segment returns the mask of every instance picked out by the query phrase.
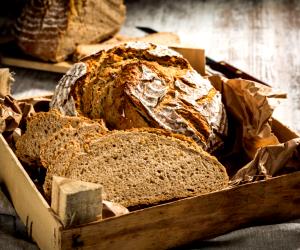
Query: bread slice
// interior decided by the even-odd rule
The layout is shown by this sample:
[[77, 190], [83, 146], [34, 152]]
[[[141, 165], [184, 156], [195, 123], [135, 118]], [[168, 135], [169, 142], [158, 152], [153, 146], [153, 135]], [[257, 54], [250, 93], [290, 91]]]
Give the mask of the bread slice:
[[48, 112], [40, 112], [33, 116], [28, 118], [27, 125], [27, 129], [25, 133], [17, 140], [16, 145], [16, 154], [21, 161], [27, 164], [32, 165], [41, 165], [40, 158], [40, 147], [42, 143], [47, 140], [48, 136], [52, 135], [59, 130], [66, 127], [73, 127], [75, 128], [88, 125], [92, 125], [96, 127], [100, 133], [107, 130], [103, 123], [91, 120], [87, 118], [83, 117], [78, 117], [64, 116], [60, 114], [57, 110], [54, 109]]
[[[51, 168], [47, 172], [44, 190], [47, 196], [50, 197], [51, 191], [51, 182], [52, 176], [58, 174], [65, 177], [102, 184], [107, 195], [106, 199], [120, 204], [126, 207], [136, 208], [141, 206], [154, 204], [207, 193], [225, 188], [228, 184], [228, 177], [225, 168], [218, 162], [216, 158], [203, 151], [197, 144], [183, 136], [168, 133], [162, 130], [156, 129], [136, 129], [125, 131], [115, 131], [107, 133], [85, 143], [82, 151], [74, 154], [68, 164], [56, 164], [56, 168]], [[66, 149], [64, 152], [70, 154]]]
[[[106, 131], [99, 130], [99, 126], [95, 126], [95, 124], [86, 124], [76, 128], [70, 127], [61, 129], [55, 133], [41, 144], [40, 151], [40, 157], [42, 165], [46, 168], [48, 172], [55, 172], [55, 175], [60, 176], [65, 176], [65, 172], [69, 164], [74, 156], [79, 153], [84, 153], [85, 151], [84, 147], [86, 142], [98, 138]], [[50, 200], [51, 195], [52, 175], [50, 179], [46, 177], [44, 186], [47, 187], [45, 193], [46, 199]]]
[[75, 153], [84, 152], [84, 146], [87, 141], [98, 138], [105, 132], [103, 129], [98, 129], [100, 128], [99, 124], [95, 124], [81, 124], [78, 128], [70, 127], [63, 128], [58, 131], [51, 136], [46, 139], [40, 146], [40, 158], [43, 165], [48, 169], [55, 168], [58, 175], [62, 174], [58, 171], [57, 166], [61, 166], [68, 163], [71, 158]]

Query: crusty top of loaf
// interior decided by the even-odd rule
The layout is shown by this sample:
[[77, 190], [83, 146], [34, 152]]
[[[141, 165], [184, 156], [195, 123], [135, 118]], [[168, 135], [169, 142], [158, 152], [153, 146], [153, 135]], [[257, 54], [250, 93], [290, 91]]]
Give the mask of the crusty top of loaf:
[[136, 127], [153, 127], [166, 129], [174, 133], [181, 133], [193, 139], [206, 150], [211, 151], [218, 147], [222, 142], [222, 138], [227, 132], [227, 121], [226, 112], [221, 100], [221, 94], [212, 86], [208, 80], [199, 75], [181, 55], [167, 47], [155, 45], [148, 43], [130, 42], [107, 51], [102, 51], [83, 59], [81, 63], [73, 67], [61, 80], [56, 89], [51, 105], [70, 115], [80, 114], [93, 118], [103, 118], [110, 129], [126, 129]]

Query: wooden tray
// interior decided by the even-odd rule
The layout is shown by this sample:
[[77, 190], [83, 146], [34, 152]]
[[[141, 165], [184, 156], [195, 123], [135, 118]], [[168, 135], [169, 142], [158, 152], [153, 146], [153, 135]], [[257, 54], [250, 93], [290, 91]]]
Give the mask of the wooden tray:
[[[0, 170], [0, 179], [6, 186], [16, 211], [26, 226], [28, 233], [37, 243], [41, 249], [70, 249], [74, 248], [87, 249], [164, 249], [183, 245], [197, 240], [206, 239], [226, 233], [236, 229], [255, 224], [276, 223], [293, 219], [300, 217], [300, 172], [280, 176], [264, 181], [260, 181], [208, 194], [184, 199], [173, 202], [140, 210], [124, 215], [65, 229], [53, 211], [38, 190], [2, 136], [0, 134], [0, 155], [2, 159]], [[277, 136], [283, 142], [300, 136], [275, 119], [272, 124], [273, 131]], [[199, 68], [204, 68], [203, 64], [199, 64]]]

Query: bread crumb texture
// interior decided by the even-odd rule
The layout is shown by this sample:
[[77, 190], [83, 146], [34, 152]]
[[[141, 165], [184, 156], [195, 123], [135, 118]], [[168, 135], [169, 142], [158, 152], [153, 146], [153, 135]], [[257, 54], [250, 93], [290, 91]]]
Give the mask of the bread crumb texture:
[[[215, 158], [204, 151], [198, 146], [188, 140], [181, 140], [171, 135], [166, 135], [161, 130], [141, 131], [137, 129], [129, 131], [115, 131], [104, 134], [99, 134], [98, 137], [86, 140], [81, 150], [76, 150], [71, 153], [71, 150], [62, 147], [60, 154], [54, 159], [55, 163], [48, 170], [44, 187], [46, 195], [50, 198], [52, 175], [59, 175], [64, 177], [102, 184], [104, 187], [108, 200], [119, 203], [124, 206], [129, 207], [148, 205], [160, 203], [166, 201], [208, 193], [225, 188], [228, 184], [228, 177], [225, 169]], [[65, 156], [70, 155], [67, 161], [61, 161]], [[65, 133], [72, 133], [72, 129], [70, 129]]]

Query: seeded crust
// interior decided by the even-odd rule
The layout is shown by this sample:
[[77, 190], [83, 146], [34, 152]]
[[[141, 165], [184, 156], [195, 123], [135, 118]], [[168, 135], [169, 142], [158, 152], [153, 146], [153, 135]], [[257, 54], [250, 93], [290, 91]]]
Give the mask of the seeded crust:
[[223, 138], [227, 132], [227, 115], [221, 100], [221, 94], [212, 86], [208, 80], [200, 76], [180, 54], [163, 46], [148, 43], [132, 42], [86, 57], [60, 80], [50, 105], [70, 115], [82, 115], [93, 119], [98, 118], [104, 119], [109, 129], [124, 129], [150, 127], [163, 129], [190, 137], [206, 150], [210, 152], [219, 147], [223, 142]]
[[20, 137], [16, 143], [16, 154], [21, 161], [27, 164], [32, 165], [41, 165], [40, 158], [40, 150], [41, 146], [47, 139], [50, 136], [61, 129], [66, 127], [75, 128], [88, 126], [92, 126], [96, 128], [101, 132], [105, 131], [107, 130], [104, 125], [102, 121], [93, 121], [87, 118], [83, 117], [76, 117], [64, 116], [60, 114], [57, 110], [53, 109], [48, 112], [40, 112], [31, 117], [28, 118], [27, 123], [27, 129], [25, 133]]
[[55, 167], [48, 168], [44, 188], [46, 196], [50, 198], [52, 175], [58, 175], [79, 180], [103, 184], [108, 200], [119, 203], [126, 207], [137, 207], [147, 205], [151, 205], [171, 200], [203, 194], [226, 188], [228, 184], [228, 177], [225, 168], [218, 162], [216, 158], [203, 151], [198, 145], [181, 135], [179, 136], [156, 129], [143, 130], [137, 129], [125, 131], [114, 131], [100, 135], [96, 138], [91, 138], [86, 140], [80, 150], [75, 152], [69, 159], [69, 161], [60, 163], [59, 159], [70, 153], [70, 149], [62, 149], [61, 153], [56, 159]]

